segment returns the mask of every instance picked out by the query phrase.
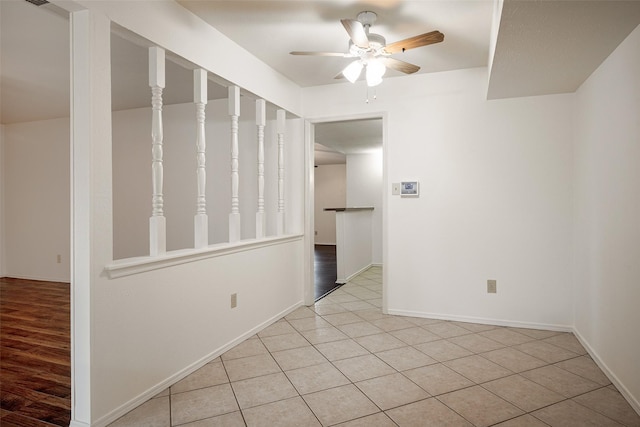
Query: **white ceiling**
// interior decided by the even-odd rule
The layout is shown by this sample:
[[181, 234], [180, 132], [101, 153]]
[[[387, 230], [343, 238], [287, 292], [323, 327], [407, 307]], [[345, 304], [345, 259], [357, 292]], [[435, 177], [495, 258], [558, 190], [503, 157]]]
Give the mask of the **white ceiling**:
[[[318, 0], [256, 1], [178, 0], [180, 4], [194, 12], [247, 50], [302, 87], [335, 83], [334, 77], [350, 60], [338, 57], [309, 57], [288, 55], [293, 50], [345, 52], [349, 37], [340, 23], [341, 18], [355, 18], [359, 11], [374, 10], [379, 16], [371, 31], [386, 37], [388, 43], [434, 30], [444, 32], [444, 42], [407, 51], [393, 56], [421, 67], [420, 73], [488, 66], [494, 0]], [[613, 1], [505, 0], [490, 75], [488, 99], [573, 92], [640, 22], [640, 1]], [[69, 40], [67, 19], [51, 12], [51, 5], [37, 7], [22, 0], [0, 0], [0, 123], [12, 123], [68, 116], [69, 106]], [[115, 36], [112, 40], [113, 73], [112, 80], [114, 109], [135, 108], [149, 105], [146, 54], [143, 48]], [[188, 102], [191, 96], [191, 72], [168, 61], [165, 103]], [[322, 142], [327, 148], [348, 152], [352, 143], [363, 140], [372, 121], [335, 125], [338, 131], [327, 128], [327, 133], [344, 137], [341, 143], [335, 135], [330, 142]], [[225, 88], [211, 84], [210, 99], [225, 97]], [[400, 76], [399, 72], [389, 71], [385, 78]], [[317, 129], [320, 138], [323, 134], [323, 126]]]

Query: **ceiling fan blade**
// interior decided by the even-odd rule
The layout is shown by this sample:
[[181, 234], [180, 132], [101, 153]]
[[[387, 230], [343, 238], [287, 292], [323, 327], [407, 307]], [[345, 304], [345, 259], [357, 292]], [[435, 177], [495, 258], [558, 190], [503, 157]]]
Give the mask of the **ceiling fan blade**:
[[297, 55], [316, 56], [320, 56], [339, 57], [346, 57], [347, 54], [343, 53], [333, 52], [317, 52], [297, 51], [293, 51], [289, 53], [292, 55]]
[[390, 54], [406, 50], [428, 45], [441, 42], [444, 40], [444, 36], [441, 32], [437, 31], [434, 31], [427, 33], [416, 36], [386, 45], [384, 49], [386, 52]]
[[378, 60], [383, 63], [386, 67], [402, 72], [406, 74], [411, 74], [417, 72], [420, 68], [419, 66], [392, 58], [386, 57], [379, 57]]
[[361, 48], [369, 48], [369, 41], [363, 25], [362, 23], [356, 20], [348, 19], [342, 19], [341, 22], [348, 33], [351, 39], [355, 45]]

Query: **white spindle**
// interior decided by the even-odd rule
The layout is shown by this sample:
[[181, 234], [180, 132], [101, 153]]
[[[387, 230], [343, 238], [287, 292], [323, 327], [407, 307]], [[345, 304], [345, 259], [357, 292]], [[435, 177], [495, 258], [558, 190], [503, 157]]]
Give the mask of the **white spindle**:
[[196, 212], [194, 219], [194, 244], [195, 248], [202, 248], [208, 246], [208, 217], [206, 211], [206, 198], [205, 194], [206, 178], [206, 171], [205, 167], [206, 161], [205, 150], [206, 150], [205, 127], [205, 107], [207, 103], [207, 72], [203, 69], [194, 69], [194, 101], [196, 108], [196, 122], [197, 126], [196, 137], [196, 159], [197, 189]]
[[277, 110], [277, 129], [278, 151], [278, 199], [277, 222], [277, 234], [281, 235], [285, 233], [285, 212], [284, 189], [284, 175], [285, 171], [284, 166], [284, 144], [286, 124], [286, 110]]
[[152, 94], [152, 129], [151, 133], [152, 139], [152, 215], [149, 222], [150, 228], [150, 256], [156, 256], [166, 252], [166, 220], [163, 213], [163, 136], [162, 113], [162, 93], [165, 86], [165, 50], [158, 47], [149, 47], [149, 84]]
[[256, 102], [256, 121], [257, 131], [258, 153], [257, 161], [258, 167], [258, 206], [256, 216], [256, 238], [261, 238], [265, 236], [266, 232], [266, 224], [264, 204], [264, 190], [265, 184], [264, 171], [264, 132], [266, 121], [266, 103], [264, 99], [258, 99]]
[[240, 91], [238, 86], [230, 86], [228, 99], [229, 113], [231, 120], [231, 212], [229, 216], [229, 242], [235, 242], [240, 240], [241, 236], [241, 228], [239, 204], [239, 166], [238, 127], [238, 121], [240, 113]]

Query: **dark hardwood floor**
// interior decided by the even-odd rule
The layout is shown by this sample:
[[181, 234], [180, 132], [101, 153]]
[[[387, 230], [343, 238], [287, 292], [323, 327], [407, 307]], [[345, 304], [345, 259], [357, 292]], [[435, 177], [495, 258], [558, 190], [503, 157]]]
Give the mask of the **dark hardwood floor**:
[[340, 286], [335, 283], [337, 278], [336, 253], [336, 246], [332, 245], [315, 245], [314, 261], [315, 283], [315, 299], [316, 301]]
[[70, 331], [70, 285], [66, 283], [50, 282], [5, 278], [0, 278], [0, 423], [1, 427], [20, 427], [69, 426], [71, 407]]

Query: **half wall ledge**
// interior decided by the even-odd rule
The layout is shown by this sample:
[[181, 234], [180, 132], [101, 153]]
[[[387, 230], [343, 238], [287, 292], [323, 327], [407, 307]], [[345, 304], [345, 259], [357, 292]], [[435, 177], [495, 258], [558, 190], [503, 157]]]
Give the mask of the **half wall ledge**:
[[302, 240], [304, 236], [303, 234], [295, 234], [293, 235], [277, 236], [258, 239], [244, 240], [239, 242], [218, 244], [199, 249], [184, 249], [172, 251], [166, 253], [158, 256], [149, 256], [130, 258], [115, 261], [105, 266], [104, 272], [109, 279], [113, 279], [183, 264], [250, 250]]

